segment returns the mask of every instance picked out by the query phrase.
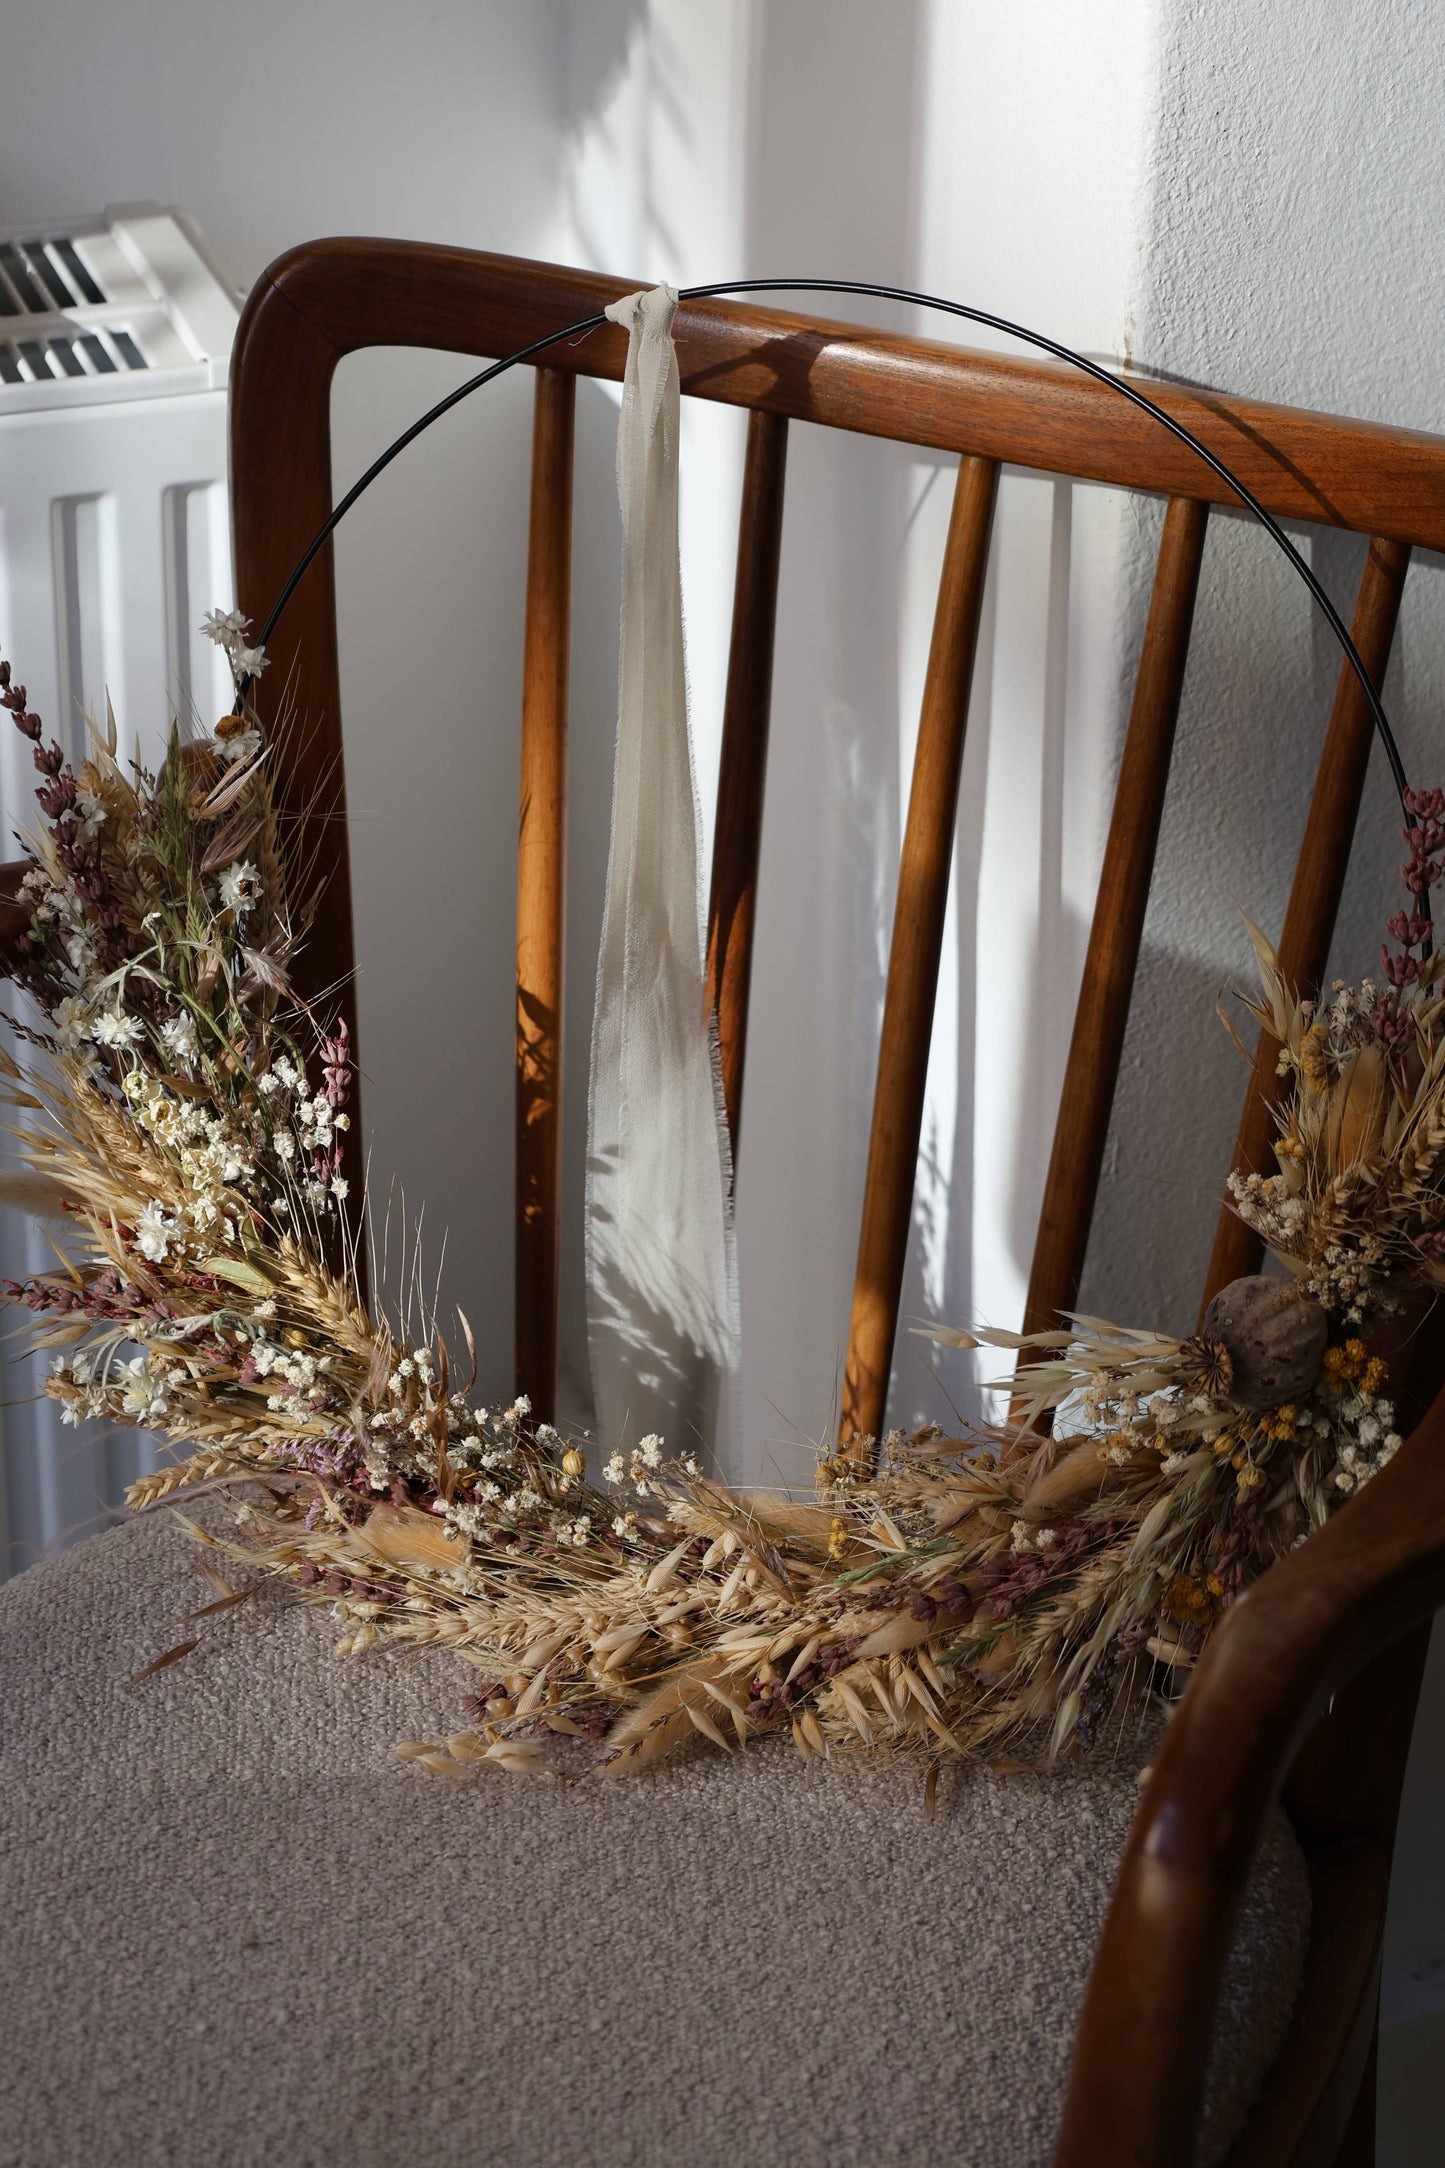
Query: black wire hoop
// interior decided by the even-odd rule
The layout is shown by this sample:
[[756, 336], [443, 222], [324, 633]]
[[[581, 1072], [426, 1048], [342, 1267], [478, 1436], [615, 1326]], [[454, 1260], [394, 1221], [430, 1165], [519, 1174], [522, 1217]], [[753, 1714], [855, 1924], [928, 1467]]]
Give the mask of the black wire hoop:
[[[976, 307], [908, 289], [873, 282], [808, 278], [755, 278], [679, 288], [680, 302], [766, 292], [807, 292], [875, 298], [933, 310], [990, 328], [1066, 362], [1150, 415], [1224, 481], [1273, 540], [1311, 594], [1362, 688], [1407, 821], [1408, 780], [1394, 734], [1379, 693], [1348, 629], [1321, 582], [1279, 523], [1229, 466], [1161, 406], [1117, 374], [1053, 338]], [[314, 535], [288, 577], [260, 632], [258, 644], [265, 649], [302, 577], [350, 509], [395, 458], [423, 432], [471, 394], [513, 368], [562, 343], [582, 337], [609, 320], [601, 310], [564, 327], [489, 365], [436, 403], [387, 446], [345, 494]], [[248, 672], [238, 681], [234, 713], [241, 715], [253, 676]]]

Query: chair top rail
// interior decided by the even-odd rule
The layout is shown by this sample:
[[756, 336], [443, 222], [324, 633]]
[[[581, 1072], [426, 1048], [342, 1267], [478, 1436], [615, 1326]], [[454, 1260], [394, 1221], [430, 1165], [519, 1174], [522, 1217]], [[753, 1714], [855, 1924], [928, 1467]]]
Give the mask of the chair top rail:
[[[943, 451], [966, 451], [1091, 482], [1230, 505], [1237, 501], [1228, 485], [1145, 414], [1097, 383], [1055, 363], [985, 352], [737, 302], [684, 302], [674, 326], [683, 388], [687, 394]], [[307, 244], [277, 259], [251, 295], [237, 340], [244, 348], [270, 313], [296, 311], [339, 357], [367, 345], [414, 345], [500, 358], [636, 289], [636, 282], [514, 258], [428, 244], [337, 238]], [[1445, 548], [1445, 437], [1286, 407], [1140, 377], [1152, 400], [1199, 436], [1277, 516]], [[625, 333], [608, 325], [547, 353], [547, 366], [620, 381], [626, 352]]]

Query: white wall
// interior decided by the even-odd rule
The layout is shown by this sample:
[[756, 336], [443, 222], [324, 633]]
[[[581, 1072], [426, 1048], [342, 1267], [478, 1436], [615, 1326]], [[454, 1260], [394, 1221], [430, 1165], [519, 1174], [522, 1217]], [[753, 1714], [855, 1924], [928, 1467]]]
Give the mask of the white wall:
[[[1134, 265], [1132, 234], [1148, 75], [1148, 10], [1143, 0], [1111, 0], [1086, 23], [1039, 1], [1010, 9], [821, 0], [700, 10], [677, 0], [585, 7], [574, 15], [565, 172], [568, 254], [684, 283], [724, 276], [838, 275], [974, 296], [1089, 348], [1122, 350]], [[812, 1439], [831, 1427], [841, 1375], [897, 854], [954, 462], [793, 427], [739, 1184], [739, 1246], [744, 1297], [744, 1471], [806, 1476]], [[1066, 1033], [1044, 1031], [1046, 1001], [1071, 1002], [1099, 848], [1102, 789], [1120, 714], [1122, 508], [1111, 495], [1019, 476], [1005, 480], [963, 787], [958, 894], [948, 929], [906, 1312], [1013, 1319], [1020, 1307], [1044, 1167], [1035, 1140], [1052, 1117]], [[733, 417], [690, 409], [683, 482], [684, 561], [695, 725], [704, 769], [717, 758], [740, 438]], [[949, 1398], [973, 1398], [961, 1359], [931, 1366], [914, 1339], [900, 1344], [897, 1401], [904, 1414], [949, 1414]], [[610, 667], [585, 670], [574, 693], [577, 741], [605, 749], [612, 695]], [[592, 924], [605, 836], [574, 834], [574, 903]], [[578, 967], [568, 1011], [574, 1103], [584, 1084], [589, 978]], [[611, 628], [612, 566], [583, 558], [580, 571], [590, 624]], [[564, 1344], [576, 1370], [584, 1353], [580, 1267], [565, 1282]], [[583, 407], [605, 478], [611, 402], [584, 386]], [[1019, 159], [1031, 109], [1048, 109], [1053, 126]], [[899, 311], [838, 302], [836, 311], [903, 326]], [[569, 1136], [570, 1197], [580, 1201], [581, 1137]]]
[[[1440, 234], [1445, 230], [1445, 47], [1438, 8], [1408, 0], [1367, 7], [1330, 0], [1283, 8], [1269, 0], [1169, 0], [1162, 10], [1137, 244], [1136, 351], [1156, 368], [1247, 393], [1439, 431], [1445, 427], [1445, 353], [1441, 340]], [[1226, 970], [1248, 971], [1235, 905], [1277, 928], [1339, 659], [1295, 582], [1257, 531], [1233, 520], [1213, 522], [1162, 849], [1170, 874], [1151, 910], [1093, 1262], [1082, 1293], [1086, 1305], [1149, 1323], [1189, 1314], [1238, 1109], [1239, 1068], [1210, 1019], [1211, 998]], [[1437, 1631], [1407, 1787], [1385, 1960], [1385, 2009], [1438, 2015], [1384, 2041], [1385, 2161], [1430, 2159], [1438, 2149], [1438, 2077], [1445, 1992], [1445, 1884], [1438, 1839], [1445, 1728], [1445, 1643]], [[1409, 773], [1423, 783], [1445, 775], [1445, 562], [1426, 553], [1412, 567], [1386, 697]], [[1353, 978], [1375, 958], [1383, 915], [1398, 904], [1397, 809], [1376, 751], [1333, 966]], [[1311, 560], [1347, 616], [1362, 565], [1362, 544], [1316, 536]], [[1399, 2084], [1418, 2072], [1418, 2139], [1406, 2140]], [[1141, 523], [1134, 577], [1142, 592], [1151, 522]]]
[[[1257, 396], [1435, 430], [1445, 427], [1439, 262], [1445, 194], [1445, 53], [1438, 10], [1410, 4], [1364, 9], [1329, 0], [1285, 10], [1262, 0], [1220, 0], [1204, 11], [1173, 0], [1162, 11], [1137, 242], [1135, 349], [1154, 369]], [[1212, 1018], [1213, 995], [1226, 972], [1249, 973], [1237, 907], [1278, 928], [1340, 658], [1320, 618], [1267, 538], [1245, 520], [1213, 519], [1160, 858], [1171, 871], [1153, 899], [1086, 1305], [1156, 1324], [1190, 1312], [1238, 1111], [1239, 1067]], [[1411, 571], [1386, 697], [1408, 770], [1417, 782], [1445, 773], [1442, 561], [1423, 554]], [[1333, 968], [1354, 978], [1375, 960], [1384, 916], [1397, 905], [1398, 813], [1379, 751], [1374, 754]], [[1361, 541], [1314, 532], [1311, 559], [1348, 622], [1364, 556]], [[1142, 600], [1158, 516], [1139, 521], [1133, 576]]]

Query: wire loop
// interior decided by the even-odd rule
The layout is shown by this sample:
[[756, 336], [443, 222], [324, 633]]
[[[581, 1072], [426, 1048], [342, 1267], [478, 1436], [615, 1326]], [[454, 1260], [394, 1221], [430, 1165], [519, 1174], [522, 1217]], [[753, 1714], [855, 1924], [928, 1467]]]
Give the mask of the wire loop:
[[[1048, 336], [979, 308], [912, 290], [869, 282], [807, 278], [759, 278], [686, 287], [678, 295], [682, 302], [751, 293], [788, 291], [854, 295], [936, 310], [1001, 332], [1075, 367], [1145, 411], [1196, 454], [1227, 485], [1271, 537], [1311, 593], [1362, 688], [1403, 809], [1409, 784], [1399, 750], [1379, 693], [1349, 631], [1319, 579], [1279, 523], [1225, 462], [1155, 401], [1109, 369]], [[489, 365], [441, 399], [389, 445], [340, 500], [297, 561], [262, 628], [258, 645], [267, 646], [300, 580], [346, 514], [385, 469], [415, 438], [468, 396], [511, 369], [564, 342], [577, 339], [607, 322], [604, 312], [599, 312], [566, 326]], [[241, 714], [252, 679], [248, 673], [238, 683], [234, 712]]]

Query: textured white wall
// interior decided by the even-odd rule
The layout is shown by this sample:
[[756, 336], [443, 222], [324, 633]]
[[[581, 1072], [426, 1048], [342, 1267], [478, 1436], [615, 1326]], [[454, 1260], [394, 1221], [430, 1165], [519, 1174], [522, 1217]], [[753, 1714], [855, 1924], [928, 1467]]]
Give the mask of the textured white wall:
[[[1445, 425], [1438, 240], [1445, 214], [1445, 52], [1437, 10], [1412, 4], [1365, 10], [1334, 0], [1283, 10], [1264, 0], [1226, 0], [1204, 10], [1175, 1], [1162, 12], [1138, 230], [1134, 348], [1151, 368], [1257, 396], [1437, 430]], [[1240, 1068], [1212, 1017], [1212, 996], [1226, 972], [1249, 973], [1238, 905], [1277, 932], [1339, 660], [1332, 638], [1272, 544], [1245, 520], [1213, 520], [1159, 863], [1167, 870], [1152, 909], [1085, 1303], [1152, 1323], [1190, 1313], [1239, 1107]], [[1387, 695], [1409, 773], [1427, 783], [1445, 772], [1445, 624], [1440, 559], [1423, 555], [1411, 572]], [[1382, 757], [1373, 757], [1358, 847], [1335, 948], [1335, 970], [1353, 977], [1375, 960], [1382, 917], [1396, 904], [1397, 818]], [[1348, 621], [1364, 555], [1361, 542], [1314, 533], [1310, 559]], [[1138, 617], [1151, 569], [1158, 510], [1138, 517], [1134, 553]]]
[[[1282, 9], [1270, 0], [1168, 0], [1161, 10], [1137, 242], [1134, 350], [1154, 368], [1261, 396], [1435, 430], [1445, 428], [1439, 236], [1445, 229], [1445, 49], [1438, 8], [1405, 0], [1368, 8], [1327, 0]], [[1211, 1018], [1212, 995], [1227, 971], [1248, 975], [1236, 904], [1277, 931], [1338, 660], [1295, 578], [1258, 532], [1232, 519], [1213, 522], [1161, 852], [1167, 873], [1152, 908], [1085, 1305], [1149, 1324], [1191, 1314], [1237, 1113], [1241, 1073]], [[1445, 1898], [1438, 1843], [1439, 1802], [1445, 1783], [1445, 1646], [1437, 1633], [1406, 1794], [1385, 1959], [1386, 2011], [1441, 2009]], [[1427, 553], [1412, 568], [1386, 696], [1409, 773], [1423, 783], [1445, 776], [1445, 563]], [[1335, 949], [1335, 970], [1354, 977], [1375, 959], [1382, 916], [1397, 904], [1397, 819], [1382, 758], [1376, 753]], [[1358, 542], [1315, 537], [1311, 562], [1348, 616], [1364, 554]], [[1158, 514], [1140, 517], [1135, 548], [1136, 621]]]

